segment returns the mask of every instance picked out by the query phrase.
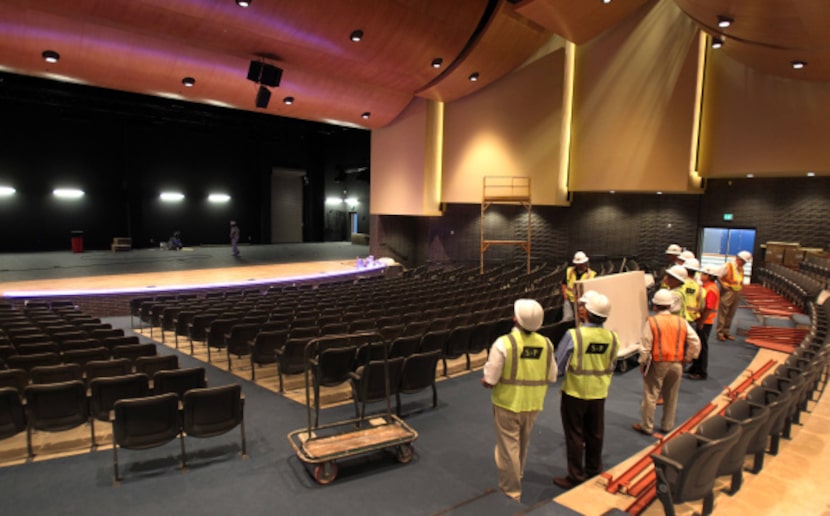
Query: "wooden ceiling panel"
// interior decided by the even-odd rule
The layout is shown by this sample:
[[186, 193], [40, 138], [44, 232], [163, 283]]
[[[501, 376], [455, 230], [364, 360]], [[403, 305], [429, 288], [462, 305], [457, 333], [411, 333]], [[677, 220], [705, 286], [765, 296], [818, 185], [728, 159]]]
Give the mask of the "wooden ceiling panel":
[[[304, 119], [376, 128], [391, 122], [415, 96], [450, 101], [481, 89], [522, 64], [556, 33], [576, 43], [587, 42], [647, 3], [667, 0], [614, 0], [606, 6], [597, 0], [524, 0], [518, 3], [487, 0], [306, 0], [300, 2], [255, 0], [247, 10], [239, 7], [231, 0], [0, 0], [0, 70], [133, 92], [177, 98], [254, 111], [255, 84], [245, 79], [250, 61], [262, 58], [284, 69], [281, 86], [272, 89], [272, 100], [265, 112]], [[703, 27], [721, 12], [737, 20], [727, 37], [752, 41], [723, 47], [730, 56], [766, 72], [789, 77], [793, 70], [778, 66], [798, 57], [783, 50], [801, 50], [810, 66], [796, 79], [830, 80], [828, 64], [830, 3], [824, 0], [766, 0], [762, 3], [737, 0], [674, 0]], [[60, 63], [46, 64], [40, 55], [47, 48], [61, 53]], [[357, 28], [365, 33], [362, 42], [352, 43], [348, 35]], [[196, 78], [196, 87], [184, 88], [180, 80], [187, 76]], [[444, 59], [441, 69], [429, 66], [434, 57]], [[280, 101], [288, 95], [296, 99], [290, 107]], [[479, 82], [467, 80], [472, 72], [479, 72]], [[359, 117], [364, 111], [373, 113], [369, 121]]]
[[615, 1], [605, 4], [597, 0], [588, 1], [560, 0], [524, 0], [515, 5], [515, 11], [550, 31], [576, 44], [582, 44], [592, 39], [618, 23], [646, 4], [655, 0], [631, 0]]
[[[471, 93], [499, 79], [520, 65], [553, 36], [549, 31], [517, 14], [509, 4], [502, 3], [479, 38], [466, 54], [456, 62], [453, 68], [436, 82], [418, 93], [418, 96], [435, 100], [452, 101]], [[474, 82], [468, 78], [474, 73], [478, 73], [478, 80]]]

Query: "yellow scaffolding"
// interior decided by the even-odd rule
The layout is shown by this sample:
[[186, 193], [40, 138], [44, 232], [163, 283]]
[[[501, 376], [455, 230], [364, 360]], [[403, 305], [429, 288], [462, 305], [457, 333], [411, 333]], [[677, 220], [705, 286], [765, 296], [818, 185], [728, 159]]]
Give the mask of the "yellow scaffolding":
[[[483, 181], [483, 191], [481, 207], [480, 234], [480, 273], [484, 274], [484, 254], [491, 245], [514, 245], [523, 248], [527, 256], [527, 273], [531, 272], [531, 216], [532, 208], [531, 201], [530, 178], [519, 176], [484, 176]], [[486, 239], [485, 234], [485, 212], [493, 204], [507, 204], [520, 205], [527, 210], [527, 240], [506, 240]]]

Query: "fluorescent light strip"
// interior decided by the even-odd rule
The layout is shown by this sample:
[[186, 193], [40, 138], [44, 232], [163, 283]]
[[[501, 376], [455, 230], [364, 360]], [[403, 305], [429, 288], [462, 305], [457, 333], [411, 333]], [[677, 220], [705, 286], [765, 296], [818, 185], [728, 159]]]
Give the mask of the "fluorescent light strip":
[[325, 201], [326, 206], [327, 205], [336, 205], [340, 204], [344, 202], [343, 199], [335, 197], [327, 197]]
[[229, 202], [231, 198], [228, 194], [223, 194], [215, 193], [213, 194], [209, 194], [208, 201], [212, 203], [225, 203]]
[[58, 188], [53, 190], [53, 195], [60, 198], [67, 199], [76, 199], [84, 196], [84, 191], [79, 189], [63, 188]]
[[382, 269], [387, 266], [382, 262], [375, 260], [362, 268], [351, 271], [314, 274], [290, 277], [273, 278], [269, 279], [214, 283], [195, 285], [174, 285], [135, 287], [112, 289], [85, 290], [21, 291], [7, 291], [2, 293], [3, 297], [18, 298], [27, 298], [65, 296], [94, 295], [121, 294], [167, 291], [194, 290], [229, 287], [240, 287], [253, 285], [276, 284], [288, 283], [323, 278], [332, 278], [340, 276], [348, 276], [360, 274], [365, 274], [368, 269]]
[[16, 189], [12, 187], [8, 186], [0, 186], [0, 197], [6, 197], [14, 195], [16, 193]]
[[185, 196], [181, 193], [175, 192], [164, 192], [160, 194], [160, 200], [167, 202], [178, 202], [183, 200]]

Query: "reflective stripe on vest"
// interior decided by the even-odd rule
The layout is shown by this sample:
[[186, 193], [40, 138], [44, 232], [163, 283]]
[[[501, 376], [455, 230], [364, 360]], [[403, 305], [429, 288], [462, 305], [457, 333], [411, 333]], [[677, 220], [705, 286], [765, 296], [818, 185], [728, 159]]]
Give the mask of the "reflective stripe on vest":
[[648, 322], [653, 335], [652, 352], [652, 360], [656, 362], [680, 362], [684, 360], [685, 354], [685, 346], [687, 335], [687, 323], [683, 318], [673, 314], [659, 314], [648, 318]]
[[491, 400], [494, 405], [516, 413], [542, 410], [549, 383], [549, 375], [553, 362], [553, 346], [549, 339], [537, 333], [523, 334], [517, 328], [510, 333], [501, 337], [506, 352], [505, 361], [501, 376], [491, 393]]
[[[569, 301], [573, 302], [575, 298], [574, 286], [577, 280], [577, 271], [575, 266], [569, 266], [566, 271], [566, 293]], [[596, 276], [596, 272], [588, 267], [583, 274], [581, 279], [591, 279]]]
[[721, 277], [721, 283], [724, 287], [735, 291], [739, 291], [742, 289], [743, 281], [743, 268], [736, 266], [738, 265], [734, 262], [728, 262], [726, 268], [726, 273], [722, 279]]
[[580, 399], [603, 399], [607, 397], [614, 369], [616, 357], [618, 353], [618, 339], [615, 333], [602, 327], [580, 327], [582, 328], [569, 330], [569, 334], [574, 346], [573, 352], [568, 362], [567, 371], [561, 388], [562, 392]]
[[[547, 377], [551, 367], [553, 356], [552, 350], [553, 346], [549, 339], [545, 338], [548, 348], [545, 370], [545, 378], [541, 380], [519, 380], [518, 377], [519, 359], [520, 360], [517, 342], [513, 334], [511, 333], [507, 335], [511, 343], [510, 371], [503, 370], [499, 383], [507, 385], [534, 386], [545, 386], [549, 383]], [[507, 371], [507, 376], [504, 375]]]
[[690, 278], [683, 284], [683, 293], [685, 300], [686, 313], [685, 317], [687, 321], [692, 322], [696, 321], [700, 316], [702, 306], [700, 294], [701, 290], [699, 285], [694, 279]]

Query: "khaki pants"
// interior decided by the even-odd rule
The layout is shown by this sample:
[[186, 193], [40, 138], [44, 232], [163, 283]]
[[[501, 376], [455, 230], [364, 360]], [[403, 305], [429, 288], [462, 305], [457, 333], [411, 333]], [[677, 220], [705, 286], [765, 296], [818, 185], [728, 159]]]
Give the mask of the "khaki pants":
[[729, 335], [733, 319], [736, 312], [739, 301], [739, 292], [728, 288], [721, 293], [720, 302], [718, 309], [717, 324], [717, 335]]
[[539, 411], [518, 413], [494, 406], [494, 419], [496, 434], [495, 461], [498, 471], [500, 489], [508, 496], [519, 501], [521, 494], [521, 481], [533, 426], [538, 415]]
[[661, 424], [661, 431], [671, 431], [675, 423], [678, 393], [683, 372], [683, 365], [679, 362], [652, 362], [648, 372], [644, 378], [644, 396], [641, 408], [641, 427], [651, 433], [654, 429], [654, 416], [658, 398], [662, 395], [664, 400]]

